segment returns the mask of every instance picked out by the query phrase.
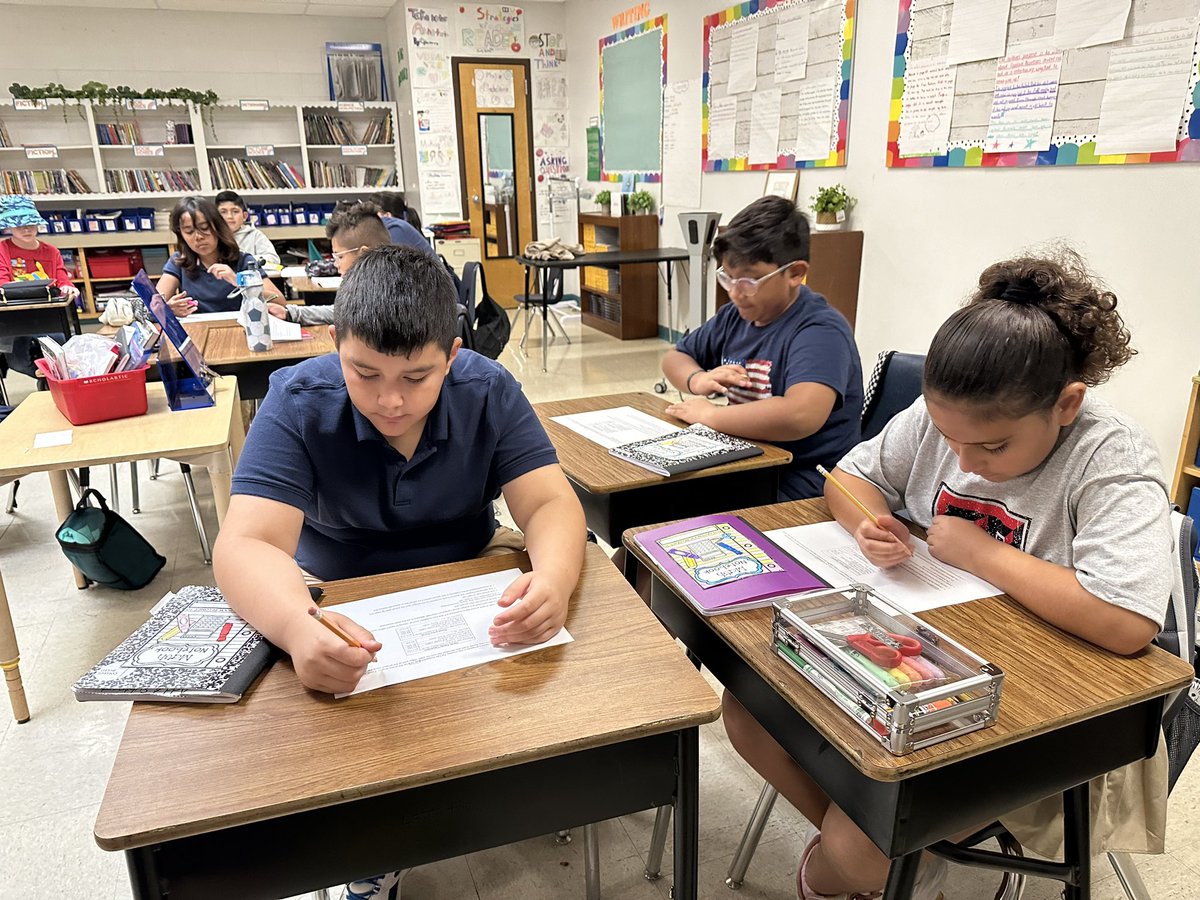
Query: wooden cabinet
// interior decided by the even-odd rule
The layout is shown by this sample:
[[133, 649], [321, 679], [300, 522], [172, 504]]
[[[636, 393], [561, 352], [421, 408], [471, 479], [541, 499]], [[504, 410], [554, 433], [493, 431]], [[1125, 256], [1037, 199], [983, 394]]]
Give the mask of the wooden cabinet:
[[[855, 327], [864, 234], [860, 231], [832, 231], [828, 232], [813, 232], [811, 236], [810, 267], [807, 284], [810, 289], [824, 296], [831, 306], [843, 314], [853, 329]], [[729, 301], [728, 294], [717, 284], [716, 293], [716, 308]]]
[[1171, 487], [1171, 501], [1186, 512], [1189, 507], [1192, 489], [1200, 486], [1200, 468], [1197, 464], [1197, 454], [1200, 444], [1200, 376], [1193, 376], [1191, 391], [1177, 462]]
[[[658, 336], [658, 271], [655, 263], [605, 267], [583, 267], [580, 271], [580, 287], [582, 318], [584, 324], [623, 340]], [[585, 253], [612, 251], [652, 250], [658, 247], [658, 216], [652, 215], [609, 216], [585, 213], [579, 215], [579, 232]]]

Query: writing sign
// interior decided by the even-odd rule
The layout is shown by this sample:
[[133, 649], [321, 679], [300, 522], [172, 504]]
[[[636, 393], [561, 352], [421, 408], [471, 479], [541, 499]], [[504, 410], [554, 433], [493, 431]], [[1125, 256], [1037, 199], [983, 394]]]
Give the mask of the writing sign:
[[14, 98], [13, 105], [15, 110], [43, 110], [48, 109], [46, 99], [18, 99]]
[[274, 145], [270, 144], [253, 144], [251, 145], [245, 145], [245, 155], [250, 158], [261, 157], [273, 157], [275, 153]]
[[165, 156], [164, 146], [160, 144], [150, 145], [144, 145], [138, 144], [133, 147], [135, 157], [161, 157]]
[[59, 155], [57, 146], [49, 145], [42, 145], [38, 146], [25, 146], [25, 154], [27, 159], [57, 159]]
[[241, 111], [264, 112], [269, 111], [270, 107], [269, 101], [264, 99], [240, 99], [239, 104]]
[[368, 151], [366, 145], [357, 144], [359, 145], [343, 145], [341, 148], [341, 156], [366, 156]]
[[337, 101], [337, 108], [338, 112], [361, 112], [365, 111], [365, 105], [363, 101]]

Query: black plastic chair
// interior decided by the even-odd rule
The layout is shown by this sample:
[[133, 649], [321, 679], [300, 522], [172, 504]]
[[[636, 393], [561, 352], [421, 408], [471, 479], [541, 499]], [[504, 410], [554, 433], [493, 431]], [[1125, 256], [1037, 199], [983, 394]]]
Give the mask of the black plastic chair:
[[895, 415], [910, 406], [922, 394], [922, 381], [925, 356], [889, 350], [881, 353], [867, 386], [861, 423], [862, 440], [868, 440], [876, 436]]
[[523, 351], [527, 339], [534, 308], [544, 306], [548, 307], [548, 320], [551, 325], [551, 343], [555, 338], [553, 331], [555, 327], [570, 345], [571, 340], [564, 327], [552, 308], [564, 299], [564, 287], [563, 268], [545, 268], [544, 282], [545, 300], [541, 291], [528, 294], [514, 294], [514, 300], [518, 307], [524, 310], [524, 324], [522, 336], [519, 346]]

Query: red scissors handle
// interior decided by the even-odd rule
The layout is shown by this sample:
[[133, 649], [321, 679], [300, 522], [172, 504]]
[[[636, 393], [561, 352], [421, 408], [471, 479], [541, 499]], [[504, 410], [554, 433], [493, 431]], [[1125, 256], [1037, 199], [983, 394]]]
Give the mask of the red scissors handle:
[[873, 634], [861, 633], [846, 636], [846, 641], [849, 646], [866, 656], [873, 663], [888, 669], [897, 667], [905, 656], [919, 656], [922, 651], [921, 642], [915, 639], [888, 633], [885, 640]]

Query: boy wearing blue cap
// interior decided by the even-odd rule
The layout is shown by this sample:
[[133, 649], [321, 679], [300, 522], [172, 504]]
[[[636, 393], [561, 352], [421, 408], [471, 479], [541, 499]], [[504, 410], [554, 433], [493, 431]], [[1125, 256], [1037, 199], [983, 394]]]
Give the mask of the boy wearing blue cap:
[[11, 236], [0, 241], [0, 284], [18, 280], [51, 280], [65, 296], [75, 300], [80, 292], [74, 285], [65, 267], [61, 253], [56, 247], [38, 239], [38, 227], [47, 225], [29, 197], [22, 195], [0, 195], [0, 233], [7, 231]]

